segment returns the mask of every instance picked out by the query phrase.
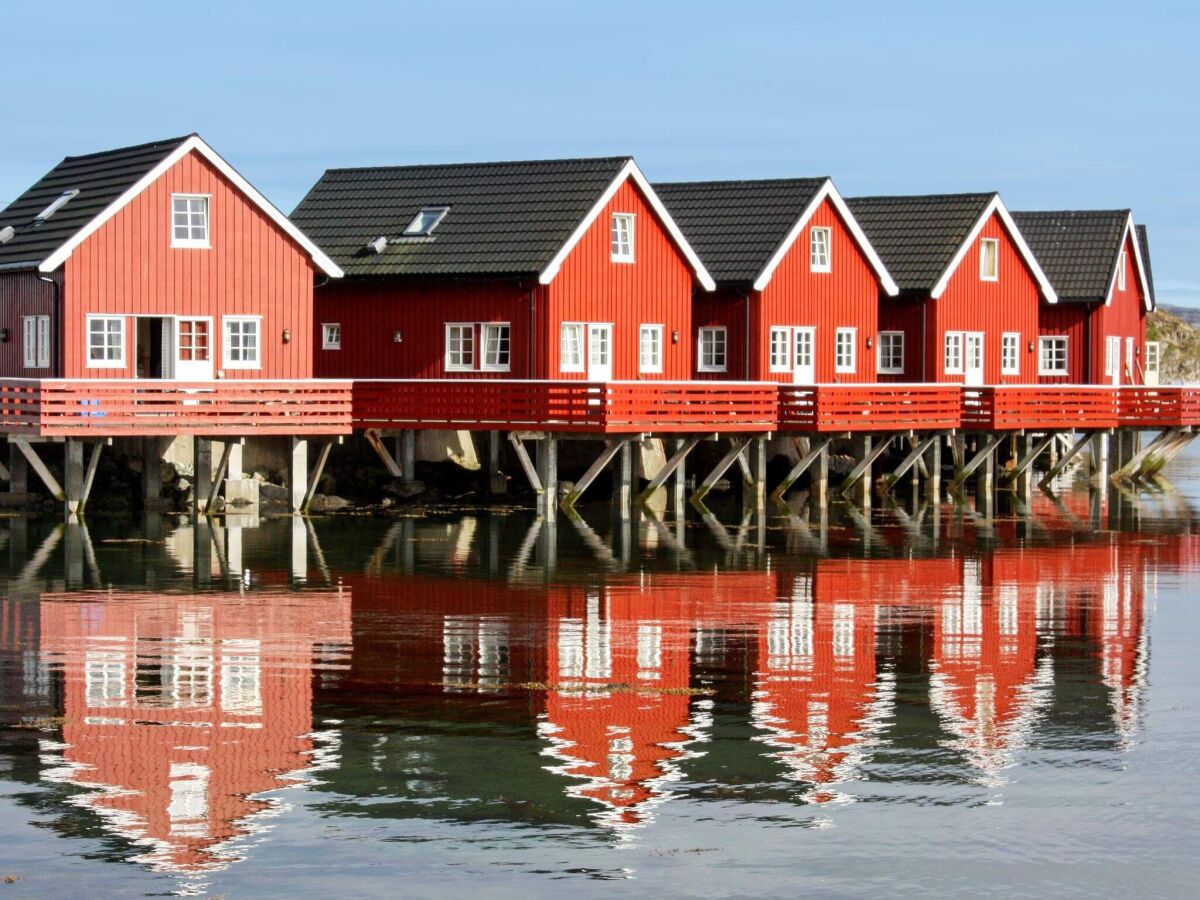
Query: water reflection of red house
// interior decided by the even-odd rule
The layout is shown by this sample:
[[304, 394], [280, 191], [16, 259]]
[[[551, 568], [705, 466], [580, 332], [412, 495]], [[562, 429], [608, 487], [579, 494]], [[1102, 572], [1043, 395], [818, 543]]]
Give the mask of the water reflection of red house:
[[312, 677], [316, 656], [331, 661], [341, 654], [349, 638], [350, 596], [340, 593], [259, 595], [71, 594], [43, 596], [41, 610], [42, 650], [62, 669], [64, 688], [63, 743], [57, 749], [57, 765], [44, 771], [44, 778], [90, 789], [73, 801], [99, 814], [110, 831], [148, 849], [136, 859], [164, 871], [199, 873], [222, 868], [241, 857], [229, 843], [258, 829], [280, 803], [253, 795], [292, 784], [298, 773], [313, 766]]

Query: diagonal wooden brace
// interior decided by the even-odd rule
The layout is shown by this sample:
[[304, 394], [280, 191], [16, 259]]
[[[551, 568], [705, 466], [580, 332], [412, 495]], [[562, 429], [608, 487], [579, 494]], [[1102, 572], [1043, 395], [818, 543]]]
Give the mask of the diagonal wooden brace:
[[891, 442], [891, 436], [881, 436], [864, 457], [847, 475], [839, 491], [840, 496], [848, 497], [854, 486], [880, 457], [889, 449]]
[[746, 437], [730, 438], [730, 449], [698, 487], [692, 498], [694, 504], [702, 501], [725, 473], [738, 459], [751, 442], [752, 438]]
[[1039, 482], [1039, 487], [1045, 488], [1060, 473], [1064, 470], [1074, 457], [1078, 455], [1088, 445], [1095, 433], [1089, 431], [1084, 433], [1059, 459], [1057, 463], [1053, 466]]
[[1002, 474], [1002, 478], [1007, 481], [1014, 481], [1026, 472], [1056, 438], [1055, 433], [1050, 433], [1035, 444], [1028, 454], [1017, 462], [1014, 468]]
[[701, 438], [697, 436], [690, 436], [684, 440], [682, 444], [654, 477], [649, 482], [646, 488], [638, 496], [638, 501], [643, 502], [655, 491], [661, 487], [679, 467], [690, 453], [700, 442]]
[[832, 437], [825, 436], [816, 439], [807, 453], [803, 455], [800, 459], [771, 494], [771, 498], [779, 503], [795, 482], [825, 453], [832, 442]]
[[624, 438], [608, 439], [602, 451], [576, 483], [574, 489], [563, 498], [559, 506], [565, 511], [571, 511], [580, 497], [621, 450], [628, 440]]
[[542, 494], [543, 488], [535, 466], [530, 458], [520, 434], [516, 432], [510, 432], [509, 440], [533, 490], [538, 494]]
[[995, 450], [1008, 436], [1003, 433], [991, 435], [983, 446], [969, 461], [965, 463], [947, 488], [956, 491], [960, 489], [965, 480], [988, 460]]
[[925, 472], [925, 477], [928, 477], [928, 468], [924, 465], [923, 458], [931, 446], [940, 439], [940, 433], [921, 439], [913, 438], [912, 443], [912, 450], [895, 469], [883, 479], [883, 489], [886, 493], [906, 473], [915, 465], [919, 465]]

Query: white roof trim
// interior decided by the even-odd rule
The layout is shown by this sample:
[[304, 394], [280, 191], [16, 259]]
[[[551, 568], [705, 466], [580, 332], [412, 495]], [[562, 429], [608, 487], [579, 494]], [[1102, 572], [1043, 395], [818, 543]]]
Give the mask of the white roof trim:
[[845, 202], [828, 177], [822, 186], [807, 206], [753, 283], [754, 290], [761, 291], [769, 284], [774, 272], [817, 210], [827, 198], [832, 203], [877, 275], [886, 293], [890, 296], [895, 296], [900, 292], [898, 287]]
[[184, 141], [157, 165], [70, 238], [38, 266], [41, 272], [50, 272], [62, 265], [79, 245], [186, 155], [195, 150], [208, 161], [309, 254], [315, 265], [331, 278], [343, 277], [343, 271], [292, 222], [198, 136], [193, 135]]
[[633, 160], [628, 160], [570, 236], [538, 276], [539, 284], [550, 284], [561, 269], [563, 262], [596, 220], [620, 187], [627, 179], [632, 178], [691, 266], [697, 279], [706, 290], [713, 291], [717, 287], [714, 280], [636, 164]]
[[963, 241], [931, 292], [931, 299], [937, 299], [944, 293], [951, 278], [975, 242], [983, 228], [993, 214], [998, 215], [1019, 252], [1033, 274], [1047, 302], [1054, 304], [1058, 302], [1058, 296], [1005, 206], [997, 193], [989, 203], [968, 235]]
[[[1152, 311], [1153, 303], [1141, 253], [1140, 243], [1135, 232], [1132, 214], [1129, 212], [1118, 251], [1118, 259], [1120, 253], [1124, 252], [1125, 243], [1129, 242], [1133, 245], [1134, 257], [1138, 272], [1138, 278], [1143, 294], [1143, 302], [1147, 311]], [[1111, 306], [1117, 278], [1117, 259], [1113, 259], [1110, 281], [1105, 300], [1105, 306]]]

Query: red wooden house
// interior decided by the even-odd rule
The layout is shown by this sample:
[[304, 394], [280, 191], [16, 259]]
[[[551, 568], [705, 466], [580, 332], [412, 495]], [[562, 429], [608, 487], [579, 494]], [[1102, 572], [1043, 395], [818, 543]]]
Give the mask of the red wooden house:
[[895, 295], [898, 288], [829, 178], [655, 184], [656, 189], [718, 283], [716, 293], [696, 292], [693, 314], [697, 346], [696, 377], [801, 383], [866, 382], [875, 381], [875, 348], [880, 294]]
[[1150, 279], [1148, 248], [1144, 228], [1135, 227], [1130, 210], [1096, 211], [1064, 211], [1013, 212], [1014, 218], [1057, 292], [1060, 303], [1042, 307], [1038, 340], [1046, 350], [1040, 355], [1053, 364], [1038, 372], [1041, 382], [1085, 384], [1156, 384], [1160, 362], [1158, 345], [1146, 343], [1146, 318], [1154, 304]]
[[898, 297], [881, 301], [880, 330], [881, 381], [965, 383], [971, 385], [1035, 382], [1038, 364], [1036, 337], [1039, 331], [1039, 303], [1057, 303], [1057, 295], [999, 197], [996, 193], [852, 198], [847, 202], [901, 289]]
[[350, 277], [317, 290], [316, 369], [322, 375], [378, 378], [687, 379], [691, 372], [691, 296], [694, 283], [712, 290], [712, 279], [631, 157], [328, 170], [293, 213], [293, 220], [312, 234]]
[[31, 378], [140, 378], [197, 381], [216, 378], [305, 379], [312, 375], [312, 298], [314, 277], [339, 278], [342, 271], [291, 222], [197, 135], [64, 159], [0, 213], [0, 376]]

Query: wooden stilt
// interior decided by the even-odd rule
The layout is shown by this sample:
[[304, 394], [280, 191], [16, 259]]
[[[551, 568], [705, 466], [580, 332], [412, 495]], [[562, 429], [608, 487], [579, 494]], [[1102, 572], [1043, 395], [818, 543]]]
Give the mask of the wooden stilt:
[[729, 468], [736, 462], [750, 442], [750, 438], [737, 437], [730, 439], [730, 449], [698, 487], [692, 498], [692, 503], [700, 503], [708, 494]]
[[[1039, 486], [1046, 487], [1090, 442], [1093, 433], [1087, 432], [1072, 445], [1067, 452], [1061, 455], [1057, 461], [1039, 482]], [[1050, 447], [1056, 447], [1053, 442]]]
[[[684, 463], [688, 455], [699, 443], [701, 439], [699, 436], [690, 436], [677, 442], [674, 454], [650, 481], [638, 497], [639, 502], [646, 500], [653, 492], [659, 488], [677, 471], [684, 472]], [[677, 481], [676, 490], [680, 489]]]
[[[575, 484], [574, 489], [563, 497], [561, 505], [564, 510], [573, 509], [577, 501], [609, 464], [618, 453], [629, 454], [629, 440], [624, 438], [614, 438], [606, 441], [600, 453], [582, 476]], [[616, 491], [620, 490], [622, 480], [618, 471], [614, 480]], [[628, 489], [627, 481], [624, 486]]]
[[557, 497], [558, 491], [558, 440], [555, 435], [547, 433], [537, 444], [536, 455], [538, 479], [542, 485], [538, 495], [537, 512], [549, 524], [555, 520], [558, 507]]
[[825, 457], [827, 449], [832, 441], [831, 437], [822, 436], [811, 440], [808, 451], [797, 462], [771, 494], [772, 500], [781, 501], [797, 480], [819, 459]]

